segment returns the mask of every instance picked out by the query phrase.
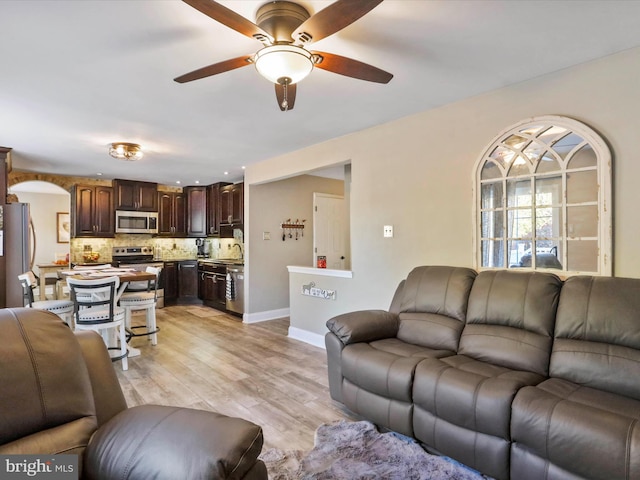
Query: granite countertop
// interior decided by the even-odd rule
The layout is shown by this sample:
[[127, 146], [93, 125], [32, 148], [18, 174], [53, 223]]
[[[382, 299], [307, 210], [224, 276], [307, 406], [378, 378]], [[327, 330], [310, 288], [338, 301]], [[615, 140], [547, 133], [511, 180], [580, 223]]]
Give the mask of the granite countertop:
[[244, 260], [240, 259], [226, 258], [202, 258], [197, 260], [200, 263], [212, 264], [231, 265], [244, 265]]
[[191, 257], [183, 257], [181, 258], [163, 258], [159, 260], [155, 260], [155, 259], [152, 261], [172, 262], [191, 261], [195, 261], [198, 259]]

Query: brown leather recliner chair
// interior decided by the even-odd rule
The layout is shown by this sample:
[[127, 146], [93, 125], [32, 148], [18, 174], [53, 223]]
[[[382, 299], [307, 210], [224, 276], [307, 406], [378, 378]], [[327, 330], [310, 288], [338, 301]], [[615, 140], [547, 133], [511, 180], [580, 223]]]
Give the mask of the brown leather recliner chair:
[[82, 479], [92, 480], [121, 478], [134, 479], [267, 479], [266, 466], [258, 459], [263, 443], [262, 429], [258, 426], [245, 420], [205, 411], [174, 407], [151, 405], [128, 408], [103, 341], [95, 332], [79, 332], [75, 334], [54, 314], [38, 309], [0, 309], [0, 454], [78, 454]]

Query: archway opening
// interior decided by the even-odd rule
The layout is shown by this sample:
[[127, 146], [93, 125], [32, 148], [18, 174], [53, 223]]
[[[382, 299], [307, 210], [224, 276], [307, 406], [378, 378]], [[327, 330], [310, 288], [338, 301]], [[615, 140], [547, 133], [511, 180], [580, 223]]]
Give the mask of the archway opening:
[[68, 258], [71, 225], [70, 220], [70, 193], [60, 186], [49, 182], [41, 181], [25, 181], [8, 187], [8, 192], [14, 201], [29, 204], [30, 223], [31, 227], [29, 232], [30, 244], [30, 266], [36, 275], [40, 275], [39, 265], [49, 265]]

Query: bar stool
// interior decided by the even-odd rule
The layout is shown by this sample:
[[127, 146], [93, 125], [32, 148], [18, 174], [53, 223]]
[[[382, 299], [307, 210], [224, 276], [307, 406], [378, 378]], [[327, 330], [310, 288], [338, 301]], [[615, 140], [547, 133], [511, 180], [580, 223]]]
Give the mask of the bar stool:
[[73, 329], [73, 319], [74, 303], [69, 300], [50, 300], [34, 301], [33, 291], [33, 287], [36, 283], [35, 275], [31, 271], [18, 275], [18, 277], [23, 289], [24, 306], [31, 308], [45, 310], [54, 313], [60, 317], [67, 325]]
[[[151, 267], [147, 267], [145, 272], [155, 274], [155, 280], [150, 280], [147, 284], [146, 290], [142, 291], [128, 291], [122, 294], [119, 301], [119, 305], [125, 309], [125, 323], [129, 339], [133, 337], [144, 336], [148, 336], [153, 346], [157, 345], [157, 333], [159, 330], [156, 324], [156, 314], [155, 310], [157, 301], [157, 290], [161, 268]], [[146, 320], [146, 326], [132, 326], [132, 312], [136, 310], [145, 310]], [[142, 333], [134, 333], [134, 329], [146, 328], [146, 331]], [[130, 283], [129, 288], [132, 288]]]
[[[122, 360], [122, 370], [128, 370], [128, 355], [126, 329], [124, 325], [125, 315], [124, 309], [115, 305], [117, 291], [121, 280], [116, 276], [103, 278], [91, 279], [78, 279], [68, 276], [67, 281], [74, 306], [75, 325], [77, 330], [90, 330], [98, 332], [102, 337], [109, 351], [116, 351], [118, 355], [110, 357], [112, 361]], [[114, 335], [119, 341], [119, 345], [111, 347]]]

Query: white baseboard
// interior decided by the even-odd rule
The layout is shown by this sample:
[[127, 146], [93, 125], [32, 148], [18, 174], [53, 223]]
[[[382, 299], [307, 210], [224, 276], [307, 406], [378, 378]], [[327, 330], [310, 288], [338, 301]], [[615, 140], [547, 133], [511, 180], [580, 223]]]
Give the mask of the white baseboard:
[[290, 309], [288, 308], [252, 313], [247, 313], [243, 314], [243, 323], [255, 323], [282, 318], [290, 316]]
[[322, 335], [304, 330], [294, 327], [289, 327], [288, 333], [288, 337], [294, 339], [304, 342], [323, 349], [326, 349], [324, 335]]

